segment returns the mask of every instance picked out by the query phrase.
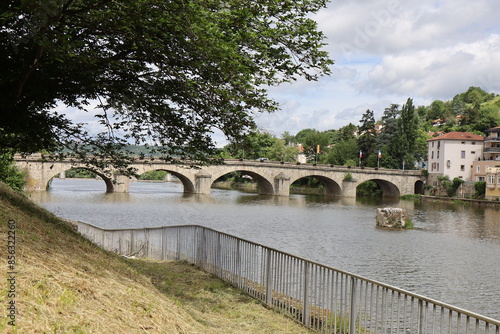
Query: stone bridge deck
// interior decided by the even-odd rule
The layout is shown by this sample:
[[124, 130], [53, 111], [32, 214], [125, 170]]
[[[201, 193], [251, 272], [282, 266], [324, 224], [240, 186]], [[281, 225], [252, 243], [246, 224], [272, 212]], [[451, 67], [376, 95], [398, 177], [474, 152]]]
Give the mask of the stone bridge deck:
[[[224, 164], [191, 168], [180, 164], [166, 163], [160, 160], [137, 160], [129, 166], [135, 168], [139, 174], [154, 170], [164, 170], [176, 176], [183, 183], [185, 193], [210, 194], [212, 184], [220, 177], [232, 172], [240, 172], [253, 178], [258, 184], [260, 194], [285, 196], [289, 195], [290, 185], [297, 180], [306, 177], [313, 177], [319, 180], [324, 186], [325, 194], [333, 196], [356, 197], [356, 186], [366, 181], [373, 181], [379, 185], [385, 196], [396, 196], [410, 194], [423, 193], [424, 180], [421, 171], [368, 168], [349, 168], [341, 166], [288, 163], [273, 162], [269, 161], [264, 162], [251, 160], [225, 160]], [[16, 165], [27, 172], [28, 181], [25, 191], [44, 191], [53, 177], [71, 168], [79, 168], [90, 169], [86, 165], [69, 160], [45, 160], [39, 155], [32, 155], [27, 157], [15, 156]], [[113, 170], [110, 174], [97, 169], [91, 169], [104, 180], [108, 192], [128, 192], [132, 179]]]

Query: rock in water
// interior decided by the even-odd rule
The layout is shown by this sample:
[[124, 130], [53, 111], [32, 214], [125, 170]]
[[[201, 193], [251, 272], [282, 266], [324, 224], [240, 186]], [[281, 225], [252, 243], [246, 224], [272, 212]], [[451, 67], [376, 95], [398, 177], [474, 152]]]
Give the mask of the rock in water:
[[395, 228], [406, 228], [406, 224], [409, 220], [406, 210], [401, 208], [377, 208], [376, 222], [377, 226]]

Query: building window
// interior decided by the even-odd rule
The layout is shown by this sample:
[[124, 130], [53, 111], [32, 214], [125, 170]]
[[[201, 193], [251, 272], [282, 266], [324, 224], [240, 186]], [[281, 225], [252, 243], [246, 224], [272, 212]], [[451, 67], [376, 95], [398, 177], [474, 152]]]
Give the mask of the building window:
[[432, 151], [431, 154], [431, 159], [434, 159], [434, 151]]
[[464, 159], [465, 159], [465, 151], [461, 151], [461, 158]]
[[464, 141], [462, 141], [461, 144], [466, 144], [466, 142]]
[[476, 166], [476, 173], [480, 173], [480, 166], [478, 166], [480, 165]]
[[461, 171], [465, 171], [465, 165], [461, 165], [460, 168]]
[[437, 148], [439, 151], [440, 147], [440, 141], [438, 141], [437, 144]]
[[472, 145], [476, 145], [476, 142], [472, 141], [474, 142], [471, 142]]
[[437, 151], [437, 159], [439, 159], [439, 155], [440, 151]]
[[485, 181], [485, 177], [483, 176], [478, 176], [477, 181], [480, 182], [484, 182]]
[[432, 148], [434, 148], [434, 140], [432, 143]]
[[493, 175], [488, 175], [488, 184], [494, 184], [495, 178], [495, 176]]
[[471, 151], [471, 154], [474, 155], [475, 155], [476, 152], [475, 151]]

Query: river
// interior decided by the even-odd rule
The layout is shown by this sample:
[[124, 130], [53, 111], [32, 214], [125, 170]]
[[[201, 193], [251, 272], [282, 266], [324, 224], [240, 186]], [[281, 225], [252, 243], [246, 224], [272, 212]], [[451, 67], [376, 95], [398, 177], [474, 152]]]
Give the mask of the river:
[[[87, 222], [105, 228], [130, 228], [193, 224], [205, 226], [340, 269], [420, 294], [496, 319], [500, 319], [500, 207], [481, 207], [473, 205], [395, 200], [389, 202], [297, 195], [286, 197], [264, 196], [229, 190], [212, 189], [212, 195], [188, 195], [183, 193], [182, 184], [173, 182], [161, 183], [133, 182], [128, 194], [106, 194], [104, 182], [96, 180], [54, 179], [48, 192], [30, 193], [33, 200], [61, 217]], [[375, 227], [376, 207], [393, 206], [406, 208], [415, 225], [413, 230], [386, 230]]]

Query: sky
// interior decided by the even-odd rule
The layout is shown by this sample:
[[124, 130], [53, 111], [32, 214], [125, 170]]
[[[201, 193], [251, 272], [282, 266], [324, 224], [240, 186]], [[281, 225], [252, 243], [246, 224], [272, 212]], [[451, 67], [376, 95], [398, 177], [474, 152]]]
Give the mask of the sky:
[[500, 1], [494, 0], [467, 1], [463, 0], [369, 0], [333, 0], [313, 18], [319, 23], [319, 29], [328, 37], [326, 49], [335, 63], [331, 68], [332, 74], [315, 82], [300, 81], [270, 89], [270, 96], [280, 102], [281, 110], [275, 113], [258, 115], [257, 120], [259, 128], [270, 132], [278, 137], [286, 130], [293, 135], [304, 128], [313, 128], [321, 131], [340, 128], [350, 123], [357, 125], [366, 109], [374, 111], [376, 120], [381, 117], [385, 108], [394, 103], [402, 105], [411, 97], [415, 106], [428, 105], [435, 100], [451, 100], [456, 94], [464, 92], [471, 86], [478, 86], [491, 93], [500, 94]]

